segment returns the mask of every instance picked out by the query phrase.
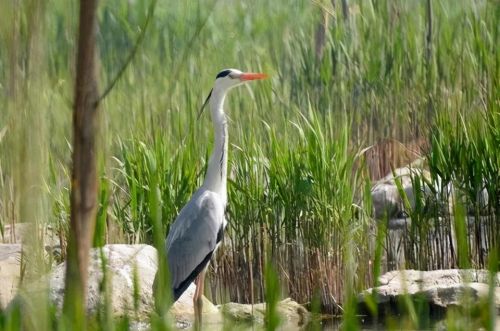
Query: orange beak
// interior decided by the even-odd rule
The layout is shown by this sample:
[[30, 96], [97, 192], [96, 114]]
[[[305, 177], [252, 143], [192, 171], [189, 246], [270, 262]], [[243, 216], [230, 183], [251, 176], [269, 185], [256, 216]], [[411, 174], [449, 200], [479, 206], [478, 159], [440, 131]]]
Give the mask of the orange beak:
[[254, 80], [264, 79], [268, 77], [267, 74], [261, 73], [242, 73], [239, 78], [240, 78], [241, 81], [245, 81]]

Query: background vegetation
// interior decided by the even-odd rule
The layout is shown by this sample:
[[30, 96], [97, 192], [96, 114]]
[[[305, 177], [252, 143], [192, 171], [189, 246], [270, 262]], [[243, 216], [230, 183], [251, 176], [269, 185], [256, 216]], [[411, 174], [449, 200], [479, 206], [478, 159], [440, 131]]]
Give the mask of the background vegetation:
[[[382, 266], [376, 252], [385, 248], [383, 223], [373, 220], [370, 193], [371, 182], [417, 157], [425, 158], [431, 180], [414, 179], [415, 188], [430, 187], [439, 202], [452, 198], [465, 206], [465, 211], [450, 214], [423, 202], [429, 197], [417, 193], [417, 204], [409, 214], [412, 224], [405, 236], [407, 267], [426, 269], [460, 267], [488, 267], [489, 252], [499, 250], [500, 162], [500, 69], [499, 35], [500, 7], [496, 1], [349, 1], [347, 11], [341, 11], [345, 1], [218, 1], [159, 1], [143, 41], [129, 67], [101, 106], [100, 161], [101, 189], [95, 246], [114, 242], [153, 243], [154, 209], [151, 190], [159, 187], [163, 234], [194, 190], [201, 184], [211, 145], [211, 124], [207, 115], [197, 120], [196, 115], [219, 69], [230, 67], [270, 73], [270, 80], [233, 91], [226, 106], [230, 119], [230, 137], [228, 230], [210, 276], [209, 296], [216, 302], [236, 301], [240, 302], [263, 301], [266, 295], [265, 266], [269, 259], [276, 268], [283, 294], [305, 303], [318, 296], [324, 311], [339, 313], [339, 302], [347, 309], [353, 293], [372, 285]], [[58, 233], [63, 255], [68, 233], [71, 114], [78, 5], [76, 1], [54, 0], [46, 1], [3, 1], [0, 5], [0, 131], [0, 229], [19, 221], [48, 225]], [[122, 67], [146, 20], [149, 2], [108, 0], [100, 4], [98, 38], [100, 82], [104, 88]], [[446, 259], [435, 254], [451, 234], [457, 228], [459, 250]], [[480, 200], [486, 190], [489, 203]]]

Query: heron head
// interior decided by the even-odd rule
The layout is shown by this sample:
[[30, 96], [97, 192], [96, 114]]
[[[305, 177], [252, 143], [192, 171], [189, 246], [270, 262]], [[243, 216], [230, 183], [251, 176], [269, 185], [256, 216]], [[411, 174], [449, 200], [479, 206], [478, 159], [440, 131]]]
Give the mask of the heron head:
[[253, 80], [258, 80], [267, 78], [267, 75], [263, 73], [243, 72], [239, 70], [235, 69], [224, 69], [217, 74], [215, 81], [214, 86], [207, 97], [198, 114], [198, 118], [200, 117], [205, 107], [211, 98], [214, 91], [218, 94], [221, 93], [223, 94], [234, 87]]
[[249, 81], [263, 79], [267, 77], [267, 75], [262, 73], [243, 72], [239, 70], [235, 69], [226, 69], [221, 71], [217, 74], [216, 79], [214, 85], [214, 90], [220, 90], [225, 91]]

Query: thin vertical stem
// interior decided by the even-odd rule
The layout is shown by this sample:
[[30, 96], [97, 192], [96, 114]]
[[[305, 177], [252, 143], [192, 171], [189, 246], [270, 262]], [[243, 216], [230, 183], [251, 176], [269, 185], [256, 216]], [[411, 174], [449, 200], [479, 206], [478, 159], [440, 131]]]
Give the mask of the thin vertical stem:
[[74, 329], [85, 330], [85, 309], [89, 252], [92, 237], [94, 231], [97, 207], [97, 195], [98, 185], [96, 165], [96, 152], [95, 143], [98, 124], [97, 119], [97, 104], [98, 94], [95, 67], [96, 12], [98, 0], [80, 0], [79, 28], [74, 110], [73, 115], [73, 154], [71, 198], [71, 222], [68, 247], [68, 257], [66, 273], [66, 285], [64, 303], [64, 311]]

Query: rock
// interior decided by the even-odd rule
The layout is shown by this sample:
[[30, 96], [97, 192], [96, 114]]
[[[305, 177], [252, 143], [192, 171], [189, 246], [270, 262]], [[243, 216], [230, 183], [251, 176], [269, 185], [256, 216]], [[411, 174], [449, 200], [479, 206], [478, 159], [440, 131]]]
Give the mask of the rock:
[[135, 320], [131, 321], [130, 322], [128, 330], [131, 331], [148, 331], [151, 329], [151, 325], [149, 322], [143, 321], [133, 321]]
[[1, 282], [0, 291], [0, 309], [4, 309], [16, 294], [20, 279], [22, 246], [20, 244], [0, 244], [0, 278]]
[[[410, 165], [405, 167], [396, 169], [393, 174], [392, 172], [374, 184], [371, 191], [374, 214], [375, 218], [380, 219], [384, 218], [386, 216], [390, 219], [396, 217], [401, 217], [405, 212], [403, 201], [396, 184], [396, 178], [398, 178], [412, 208], [415, 208], [415, 194], [412, 183], [412, 178], [419, 177], [424, 177], [429, 180], [430, 176], [428, 171], [418, 168], [412, 168]], [[423, 186], [424, 194], [429, 194], [430, 192], [429, 187]]]
[[[101, 248], [106, 261], [106, 270], [109, 281], [108, 286], [111, 303], [110, 311], [115, 316], [133, 315], [134, 309], [134, 273], [137, 277], [138, 299], [138, 308], [137, 312], [139, 317], [147, 317], [153, 308], [152, 286], [157, 268], [157, 253], [154, 247], [146, 245], [107, 245]], [[87, 306], [89, 313], [97, 313], [101, 299], [101, 289], [103, 278], [103, 267], [99, 249], [92, 249], [90, 254], [88, 283]], [[55, 303], [58, 308], [62, 307], [64, 296], [66, 263], [64, 262], [56, 266], [48, 278], [50, 299]]]
[[[395, 177], [399, 180], [407, 198], [411, 209], [416, 207], [417, 198], [421, 199], [425, 207], [438, 210], [440, 214], [444, 214], [449, 215], [453, 209], [453, 188], [451, 184], [446, 185], [442, 184], [440, 178], [437, 179], [437, 183], [431, 183], [431, 177], [430, 172], [422, 168], [422, 166], [415, 162], [407, 166], [397, 169], [375, 183], [371, 190], [374, 216], [378, 219], [382, 219], [387, 216], [388, 219], [405, 217], [408, 213], [404, 205], [403, 199], [399, 193]], [[414, 191], [418, 188], [421, 192]]]
[[[108, 286], [111, 303], [110, 312], [116, 317], [127, 315], [132, 316], [139, 320], [147, 319], [154, 308], [152, 287], [157, 269], [157, 252], [154, 247], [147, 245], [135, 245], [114, 244], [103, 246], [102, 251], [106, 261], [106, 270], [109, 281]], [[50, 274], [44, 277], [39, 281], [29, 285], [21, 293], [22, 301], [28, 304], [35, 293], [45, 293], [48, 283], [49, 289], [49, 296], [52, 302], [61, 310], [64, 298], [66, 263], [64, 262], [55, 267]], [[99, 249], [92, 249], [90, 255], [87, 300], [87, 309], [90, 314], [97, 312], [103, 299], [101, 291], [103, 276], [102, 260]], [[196, 286], [192, 284], [171, 308], [170, 313], [176, 322], [191, 324], [194, 320], [193, 297]], [[204, 298], [203, 313], [206, 315], [220, 315], [219, 311], [208, 299]], [[138, 301], [138, 310], [134, 312], [134, 272], [137, 277]], [[17, 267], [17, 277], [19, 274], [19, 267]], [[13, 293], [18, 288], [14, 286]]]
[[[154, 302], [152, 290], [154, 280], [157, 269], [157, 253], [154, 247], [146, 245], [125, 245], [115, 244], [103, 246], [102, 252], [106, 262], [106, 274], [109, 280], [107, 285], [110, 302], [109, 310], [114, 317], [118, 317], [127, 315], [135, 320], [133, 329], [142, 330], [149, 328], [145, 322], [154, 308]], [[216, 307], [207, 299], [203, 296], [203, 324], [208, 326], [212, 325], [223, 326], [223, 315], [230, 317], [236, 321], [243, 321], [250, 320], [263, 323], [265, 314], [265, 304], [254, 304], [252, 313], [252, 305], [248, 305], [231, 303]], [[47, 293], [47, 285], [50, 300], [55, 303], [58, 310], [62, 308], [64, 297], [64, 286], [66, 266], [64, 262], [54, 268], [52, 272], [37, 282], [27, 286], [21, 292], [18, 298], [25, 309], [37, 309], [32, 303], [37, 294]], [[103, 266], [100, 249], [92, 249], [90, 256], [87, 301], [87, 309], [90, 314], [96, 313], [104, 299], [100, 290], [103, 285]], [[192, 283], [172, 307], [169, 312], [171, 319], [178, 328], [186, 328], [191, 326], [194, 321], [193, 296], [196, 288]], [[305, 325], [309, 317], [307, 310], [296, 302], [290, 299], [286, 299], [278, 303], [278, 313], [282, 316], [284, 325], [294, 327]], [[134, 311], [134, 284], [136, 280], [138, 295], [138, 309]], [[19, 265], [15, 271], [19, 274]]]
[[[228, 303], [215, 307], [209, 300], [204, 297], [203, 312], [203, 324], [207, 327], [215, 327], [222, 328], [224, 321], [224, 317], [235, 323], [251, 323], [264, 324], [264, 320], [266, 311], [266, 303], [260, 303], [252, 305], [250, 304]], [[277, 310], [282, 319], [282, 326], [286, 329], [301, 327], [307, 323], [309, 319], [309, 313], [303, 306], [288, 298], [278, 303]], [[194, 319], [192, 299], [196, 286], [192, 284], [171, 309], [170, 313], [178, 329], [184, 329], [193, 325]]]
[[[256, 322], [260, 324], [264, 323], [266, 311], [266, 303], [261, 303], [252, 305], [250, 304], [228, 303], [227, 304], [221, 305], [220, 308], [225, 317], [237, 322]], [[310, 314], [304, 307], [291, 299], [287, 298], [279, 302], [277, 306], [277, 311], [282, 319], [282, 327], [285, 329], [291, 329], [304, 326], [308, 323]]]
[[[264, 325], [265, 321], [266, 303], [250, 304], [228, 303], [215, 307], [209, 301], [205, 299], [204, 303], [209, 303], [208, 311], [204, 305], [203, 326], [209, 330], [219, 330], [229, 327], [241, 326], [237, 329], [248, 329], [251, 324]], [[281, 318], [280, 330], [302, 330], [310, 320], [310, 314], [303, 306], [288, 298], [278, 303], [277, 307], [277, 311]], [[173, 315], [176, 329], [188, 329], [192, 327], [194, 322], [193, 311], [189, 309], [178, 311], [173, 309], [169, 312]], [[130, 330], [139, 331], [148, 330], [150, 325], [143, 322], [132, 322]], [[195, 287], [193, 284], [187, 291], [194, 293]], [[189, 306], [186, 302], [186, 308]], [[252, 330], [255, 327], [251, 326]]]
[[18, 223], [14, 224], [6, 224], [4, 228], [3, 232], [0, 236], [1, 243], [5, 243], [20, 244], [22, 243], [22, 238], [24, 233], [26, 233], [26, 230], [29, 225], [28, 223]]
[[278, 312], [285, 320], [286, 325], [290, 325], [301, 326], [306, 325], [309, 320], [309, 313], [303, 306], [299, 304], [295, 301], [289, 298], [287, 298], [278, 303]]
[[[32, 223], [25, 222], [23, 223], [7, 224], [4, 229], [3, 234], [0, 238], [0, 242], [6, 243], [19, 244], [23, 243], [23, 240], [29, 240], [29, 236], [34, 234], [34, 224]], [[59, 239], [55, 231], [49, 226], [38, 226], [38, 237], [42, 240], [44, 247], [54, 247], [59, 245]]]
[[[169, 313], [177, 325], [185, 326], [179, 328], [186, 328], [194, 323], [194, 315], [193, 298], [196, 287], [193, 282], [182, 295], [174, 304], [169, 311]], [[222, 317], [218, 308], [203, 295], [203, 323], [206, 324], [222, 323]]]
[[464, 197], [462, 197], [462, 203], [467, 206], [467, 214], [470, 216], [475, 216], [476, 212], [475, 208], [477, 208], [478, 213], [482, 216], [486, 216], [491, 215], [492, 212], [489, 200], [489, 194], [486, 188], [487, 183], [483, 178], [482, 183], [483, 188], [476, 193], [475, 201], [469, 201]]
[[[379, 311], [383, 312], [393, 310], [396, 305], [405, 295], [409, 295], [413, 300], [418, 297], [423, 298], [428, 302], [430, 307], [436, 311], [441, 311], [453, 306], [459, 306], [466, 302], [477, 302], [478, 300], [487, 298], [489, 289], [489, 272], [486, 270], [466, 270], [450, 269], [448, 270], [422, 271], [412, 270], [391, 271], [381, 276], [379, 279], [381, 285], [376, 288], [377, 294], [375, 298], [376, 302], [379, 307]], [[361, 307], [361, 311], [367, 312], [366, 305], [367, 298], [372, 295], [374, 289], [371, 288], [361, 293], [358, 297], [358, 301]], [[500, 309], [500, 274], [498, 272], [494, 280], [495, 286], [494, 291], [496, 307]]]

